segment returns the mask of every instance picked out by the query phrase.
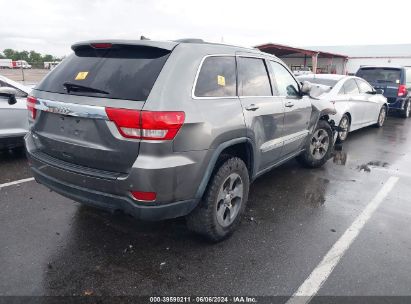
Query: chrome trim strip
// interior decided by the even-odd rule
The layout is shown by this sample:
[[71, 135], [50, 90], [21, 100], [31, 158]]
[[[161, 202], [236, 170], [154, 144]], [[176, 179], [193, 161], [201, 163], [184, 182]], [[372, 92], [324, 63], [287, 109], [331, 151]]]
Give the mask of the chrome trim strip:
[[304, 138], [309, 134], [309, 130], [305, 130], [298, 132], [285, 136], [268, 141], [263, 144], [260, 148], [261, 152], [267, 152], [274, 149], [281, 147], [285, 145], [293, 142], [300, 139]]
[[77, 104], [55, 101], [38, 98], [37, 97], [37, 101], [35, 105], [35, 108], [42, 111], [64, 115], [76, 117], [109, 120], [104, 107]]

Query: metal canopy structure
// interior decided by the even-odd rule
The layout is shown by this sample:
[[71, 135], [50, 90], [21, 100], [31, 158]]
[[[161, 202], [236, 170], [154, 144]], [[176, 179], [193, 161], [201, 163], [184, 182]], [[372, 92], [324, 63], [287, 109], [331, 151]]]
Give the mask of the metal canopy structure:
[[299, 55], [303, 55], [305, 57], [311, 57], [313, 70], [314, 74], [317, 71], [318, 57], [331, 59], [336, 58], [340, 58], [344, 60], [344, 65], [343, 70], [346, 71], [346, 64], [348, 60], [348, 56], [344, 55], [314, 50], [299, 48], [278, 44], [269, 43], [259, 45], [254, 47], [261, 51], [272, 54], [278, 57], [290, 57]]

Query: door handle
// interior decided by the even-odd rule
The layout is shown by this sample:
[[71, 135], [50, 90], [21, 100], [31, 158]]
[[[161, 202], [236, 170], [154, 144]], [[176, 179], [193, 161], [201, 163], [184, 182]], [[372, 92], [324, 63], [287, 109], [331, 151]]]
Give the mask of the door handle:
[[255, 111], [260, 108], [258, 106], [254, 104], [251, 104], [247, 106], [244, 108], [248, 111]]
[[294, 105], [294, 103], [290, 101], [289, 101], [285, 103], [285, 107], [293, 107]]

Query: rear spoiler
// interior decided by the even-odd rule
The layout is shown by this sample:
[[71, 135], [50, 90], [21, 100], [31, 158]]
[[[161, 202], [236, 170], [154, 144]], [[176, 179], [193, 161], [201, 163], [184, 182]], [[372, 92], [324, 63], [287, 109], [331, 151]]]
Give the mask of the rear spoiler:
[[72, 50], [75, 51], [79, 48], [86, 46], [90, 46], [94, 44], [110, 44], [114, 46], [121, 46], [119, 45], [128, 46], [143, 46], [157, 48], [166, 50], [171, 51], [180, 43], [172, 41], [163, 41], [141, 40], [93, 40], [91, 41], [84, 41], [73, 44], [71, 47]]

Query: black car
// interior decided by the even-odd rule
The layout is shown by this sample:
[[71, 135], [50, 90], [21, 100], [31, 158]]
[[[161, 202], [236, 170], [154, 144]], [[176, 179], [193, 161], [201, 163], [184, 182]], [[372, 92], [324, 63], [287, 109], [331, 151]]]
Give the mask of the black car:
[[400, 112], [403, 118], [407, 118], [410, 116], [411, 108], [411, 85], [411, 67], [392, 67], [370, 66], [362, 67], [357, 71], [356, 76], [363, 78], [369, 82], [374, 88], [383, 90], [383, 95], [387, 98], [389, 106], [389, 110], [392, 111]]

